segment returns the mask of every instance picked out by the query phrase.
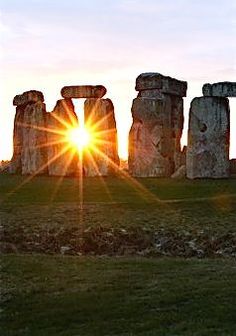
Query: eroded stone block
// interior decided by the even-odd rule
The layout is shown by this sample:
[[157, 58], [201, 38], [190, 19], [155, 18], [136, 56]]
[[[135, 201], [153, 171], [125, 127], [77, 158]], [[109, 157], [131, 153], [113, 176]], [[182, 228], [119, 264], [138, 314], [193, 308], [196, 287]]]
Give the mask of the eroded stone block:
[[191, 179], [198, 178], [224, 178], [229, 177], [229, 142], [230, 120], [229, 103], [227, 98], [213, 97], [200, 97], [194, 99], [191, 104], [188, 135], [187, 158], [187, 177]]
[[137, 77], [136, 82], [136, 88], [135, 86], [136, 91], [153, 90], [157, 90], [157, 89], [162, 93], [184, 97], [186, 96], [187, 86], [187, 82], [178, 80], [174, 78], [168, 77], [170, 76], [165, 76], [159, 73], [142, 73]]
[[160, 176], [158, 177], [170, 176], [174, 170], [174, 144], [172, 136], [171, 108], [172, 106], [171, 97], [165, 95], [164, 99], [137, 98], [133, 100], [132, 110], [133, 122], [129, 136], [129, 168], [130, 174], [134, 176], [147, 177]]
[[87, 150], [84, 151], [84, 172], [85, 176], [106, 176], [114, 173], [119, 165], [119, 160], [117, 146], [117, 133], [113, 102], [109, 99], [91, 99], [86, 100], [84, 105], [85, 121], [86, 126], [91, 132], [91, 143]]
[[78, 127], [78, 122], [76, 114], [74, 110], [74, 106], [71, 99], [62, 99], [57, 101], [56, 105], [51, 113], [47, 113], [47, 126], [48, 130], [47, 135], [47, 141], [48, 171], [49, 175], [56, 176], [72, 176], [77, 174], [78, 170], [78, 153], [77, 148], [73, 147], [68, 138], [67, 133], [70, 128]]
[[47, 173], [47, 149], [46, 151], [47, 136], [45, 131], [46, 123], [46, 111], [45, 104], [40, 101], [36, 103], [27, 105], [24, 110], [22, 129], [22, 140], [21, 159], [21, 163], [22, 175], [43, 174]]
[[20, 106], [34, 103], [39, 102], [44, 102], [44, 97], [42, 92], [34, 90], [29, 90], [31, 91], [27, 91], [22, 94], [16, 95], [13, 100], [13, 105], [16, 106]]
[[225, 81], [227, 82], [220, 82], [212, 84], [210, 84], [208, 83], [203, 85], [202, 91], [204, 96], [208, 96], [227, 97], [236, 97], [236, 82], [231, 82]]
[[90, 85], [78, 85], [76, 86], [66, 86], [62, 88], [61, 93], [62, 97], [67, 98], [101, 98], [105, 95], [107, 91], [105, 87], [101, 85], [94, 86]]

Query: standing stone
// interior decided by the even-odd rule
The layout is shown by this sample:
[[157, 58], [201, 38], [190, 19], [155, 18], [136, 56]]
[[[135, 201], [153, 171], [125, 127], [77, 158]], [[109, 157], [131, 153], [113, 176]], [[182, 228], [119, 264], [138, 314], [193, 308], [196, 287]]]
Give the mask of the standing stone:
[[33, 104], [29, 104], [25, 106], [24, 112], [22, 132], [22, 148], [21, 155], [22, 175], [41, 174], [47, 173], [47, 154], [46, 147], [47, 138], [45, 130], [46, 124], [46, 111], [45, 104], [40, 101]]
[[47, 138], [48, 148], [47, 146], [48, 160], [48, 169], [49, 175], [60, 176], [67, 176], [76, 175], [78, 168], [78, 157], [77, 148], [73, 147], [69, 141], [68, 142], [67, 133], [69, 129], [78, 127], [78, 122], [77, 117], [74, 110], [74, 106], [71, 99], [62, 99], [58, 100], [52, 112], [47, 114], [47, 128], [48, 126]]
[[209, 96], [228, 97], [236, 97], [236, 82], [217, 82], [219, 83], [210, 84], [208, 83], [203, 85], [202, 91], [204, 96]]
[[22, 175], [35, 174], [43, 174], [47, 172], [47, 168], [46, 164], [47, 160], [47, 154], [45, 148], [47, 138], [45, 130], [46, 124], [46, 112], [43, 94], [35, 89], [16, 96], [13, 101], [13, 104], [16, 105], [16, 113], [14, 123], [13, 146], [13, 156], [9, 168], [9, 173], [21, 173]]
[[230, 118], [229, 103], [227, 98], [213, 97], [200, 97], [194, 99], [191, 104], [188, 135], [187, 158], [187, 177], [191, 179], [198, 178], [224, 178], [229, 177], [229, 145], [230, 123]]
[[77, 86], [66, 86], [62, 88], [61, 93], [61, 94], [63, 98], [101, 98], [105, 95], [107, 91], [105, 87], [101, 85], [94, 86], [90, 85], [79, 85]]
[[138, 97], [133, 101], [132, 110], [133, 122], [129, 136], [129, 171], [133, 176], [148, 177], [168, 177], [183, 164], [180, 140], [182, 135], [183, 125], [183, 101], [182, 96], [186, 96], [187, 83], [173, 78], [164, 76], [158, 73], [146, 73], [139, 75], [136, 81], [136, 90], [139, 90]]
[[143, 177], [165, 176], [169, 176], [173, 173], [174, 167], [174, 163], [173, 159], [174, 149], [171, 133], [171, 101], [170, 97], [166, 96], [165, 99], [156, 99], [138, 98], [134, 99], [132, 107], [133, 124], [130, 131], [129, 138], [129, 170], [131, 175]]
[[85, 118], [85, 125], [91, 133], [92, 138], [90, 146], [84, 151], [84, 172], [85, 176], [106, 176], [114, 173], [114, 172], [119, 165], [119, 160], [117, 148], [117, 133], [113, 102], [109, 99], [87, 99], [84, 106]]

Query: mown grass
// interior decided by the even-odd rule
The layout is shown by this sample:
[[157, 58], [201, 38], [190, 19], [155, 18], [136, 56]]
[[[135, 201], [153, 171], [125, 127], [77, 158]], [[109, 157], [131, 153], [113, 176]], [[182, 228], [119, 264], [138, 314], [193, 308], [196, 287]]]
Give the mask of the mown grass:
[[3, 258], [2, 265], [2, 282], [4, 289], [2, 296], [5, 301], [2, 305], [1, 336], [19, 336], [24, 335], [47, 336], [130, 335], [141, 335], [145, 336], [156, 335], [193, 335], [198, 336], [221, 335], [235, 335], [236, 326], [235, 313], [236, 291], [236, 266], [234, 260], [186, 260], [180, 259], [106, 258], [88, 258], [62, 257], [10, 255]]
[[[115, 178], [85, 178], [83, 182], [83, 198], [84, 202], [111, 202], [126, 203], [131, 205], [161, 200], [179, 200], [183, 199], [192, 200], [204, 197], [222, 197], [229, 198], [236, 197], [236, 179], [222, 180], [197, 180], [193, 181], [187, 180], [179, 180], [179, 181], [168, 179], [154, 178], [130, 179], [113, 177]], [[28, 203], [47, 204], [61, 202], [80, 202], [79, 186], [80, 182], [78, 178], [65, 178], [62, 180], [56, 177], [38, 177], [31, 179], [26, 183], [27, 177], [0, 174], [0, 201], [7, 203]]]
[[[236, 264], [233, 258], [236, 228], [236, 180], [175, 181], [167, 179], [140, 179], [133, 181], [120, 178], [90, 178], [84, 180], [82, 205], [79, 190], [79, 179], [65, 178], [59, 186], [60, 178], [37, 177], [19, 187], [25, 181], [25, 177], [0, 175], [0, 232], [5, 239], [17, 247], [18, 255], [3, 255], [1, 265], [1, 320], [0, 335], [7, 336], [55, 336], [85, 336], [89, 335], [114, 336], [192, 335], [196, 336], [213, 335], [235, 335], [236, 325]], [[146, 232], [160, 235], [161, 239], [169, 238], [171, 255], [175, 256], [182, 243], [178, 245], [183, 237], [187, 245], [194, 241], [207, 248], [220, 241], [229, 258], [213, 259], [189, 259], [167, 258], [147, 259], [135, 256], [119, 258], [115, 257], [79, 257], [19, 254], [23, 251], [34, 251], [34, 244], [42, 243], [42, 247], [50, 245], [51, 239], [56, 237], [59, 252], [62, 245], [70, 245], [75, 233], [79, 236], [81, 228], [94, 230], [101, 227], [109, 228], [103, 232], [109, 238], [113, 228], [120, 231], [135, 232], [134, 227], [142, 235]]]

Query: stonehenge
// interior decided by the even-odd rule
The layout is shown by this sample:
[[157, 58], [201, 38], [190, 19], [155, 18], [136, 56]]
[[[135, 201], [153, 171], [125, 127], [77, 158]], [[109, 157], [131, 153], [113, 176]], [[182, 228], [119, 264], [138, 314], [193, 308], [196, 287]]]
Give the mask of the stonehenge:
[[[135, 88], [138, 92], [137, 96], [133, 101], [131, 110], [133, 121], [129, 134], [129, 147], [128, 164], [129, 174], [135, 177], [170, 177], [174, 179], [178, 179], [186, 177], [190, 179], [216, 178], [227, 178], [236, 174], [235, 160], [229, 160], [230, 137], [230, 118], [229, 97], [236, 97], [236, 82], [222, 82], [203, 85], [202, 90], [203, 96], [194, 98], [191, 103], [189, 112], [188, 139], [187, 147], [181, 148], [181, 140], [184, 122], [183, 99], [187, 92], [187, 82], [157, 73], [142, 73], [137, 77]], [[77, 176], [81, 171], [81, 165], [83, 174], [87, 177], [112, 175], [119, 167], [116, 120], [112, 101], [104, 97], [107, 91], [103, 85], [77, 85], [62, 87], [61, 92], [62, 98], [58, 100], [52, 112], [47, 112], [43, 93], [36, 90], [27, 91], [14, 97], [13, 104], [16, 108], [13, 137], [13, 155], [7, 171], [12, 174], [32, 175], [41, 174], [52, 176]], [[68, 138], [68, 131], [72, 128], [78, 128], [81, 122], [77, 117], [72, 99], [86, 98], [84, 105], [84, 116], [85, 126], [92, 134], [88, 148], [84, 148], [82, 158], [77, 148], [71, 144]]]
[[[44, 97], [41, 92], [34, 90], [28, 91], [16, 96], [13, 100], [13, 105], [16, 106], [16, 111], [14, 123], [13, 146], [13, 155], [8, 170], [10, 174], [35, 175], [43, 174], [51, 176], [75, 176], [80, 173], [79, 164], [84, 164], [82, 170], [86, 176], [106, 176], [112, 174], [119, 164], [119, 160], [117, 148], [117, 137], [116, 124], [114, 114], [114, 107], [110, 99], [101, 99], [106, 93], [106, 88], [101, 85], [95, 86], [87, 85], [85, 86], [80, 85], [76, 86], [69, 86], [62, 88], [61, 93], [63, 99], [58, 100], [52, 112], [46, 112], [46, 107], [44, 103]], [[83, 151], [84, 160], [79, 156], [78, 149], [70, 143], [68, 136], [68, 132], [72, 129], [78, 128], [80, 123], [75, 112], [72, 98], [87, 98], [85, 105], [85, 117], [86, 121], [91, 119], [96, 125], [94, 132], [100, 135], [100, 139], [96, 139], [96, 147], [97, 151], [93, 151], [92, 146], [90, 146]]]
[[137, 98], [133, 99], [132, 112], [133, 122], [129, 136], [129, 156], [128, 161], [130, 174], [139, 177], [169, 177], [180, 167], [181, 157], [181, 149], [180, 140], [182, 135], [183, 125], [183, 97], [186, 96], [187, 86], [187, 82], [182, 81], [156, 73], [144, 73], [137, 77], [135, 90], [139, 91]]

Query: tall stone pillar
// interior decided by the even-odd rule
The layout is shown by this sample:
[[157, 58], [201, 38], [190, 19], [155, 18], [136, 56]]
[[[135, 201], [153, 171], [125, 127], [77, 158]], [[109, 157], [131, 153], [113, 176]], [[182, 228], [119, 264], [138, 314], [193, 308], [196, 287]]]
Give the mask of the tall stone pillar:
[[74, 106], [70, 98], [58, 100], [52, 112], [47, 114], [47, 126], [48, 130], [47, 135], [47, 139], [48, 171], [49, 175], [60, 176], [72, 176], [77, 174], [78, 168], [78, 155], [77, 148], [74, 148], [68, 140], [67, 133], [70, 129], [78, 127], [78, 122], [76, 114], [74, 110]]
[[84, 160], [83, 164], [85, 176], [106, 176], [114, 173], [115, 169], [119, 164], [119, 160], [117, 148], [117, 133], [113, 102], [109, 99], [102, 99], [90, 98], [85, 101], [84, 107], [85, 125], [91, 133], [91, 144], [84, 151]]
[[17, 106], [14, 127], [13, 144], [14, 148], [13, 155], [9, 169], [10, 173], [21, 173], [22, 175], [35, 174], [42, 174], [47, 173], [47, 169], [46, 165], [47, 159], [47, 153], [45, 147], [47, 140], [45, 129], [46, 125], [46, 115], [47, 115], [45, 107], [43, 94], [38, 91], [32, 90], [16, 96], [13, 101], [13, 105]]
[[139, 91], [138, 97], [133, 101], [132, 110], [133, 122], [129, 136], [129, 170], [131, 175], [143, 177], [162, 177], [169, 176], [181, 165], [181, 151], [180, 140], [182, 135], [183, 123], [183, 101], [182, 97], [186, 96], [187, 82], [177, 80], [173, 78], [164, 76], [158, 73], [143, 73], [136, 80], [136, 90]]
[[189, 121], [187, 154], [187, 177], [191, 179], [198, 178], [224, 178], [229, 177], [229, 146], [230, 124], [230, 112], [228, 99], [223, 97], [203, 96], [205, 97], [194, 98], [191, 104], [190, 110]]

